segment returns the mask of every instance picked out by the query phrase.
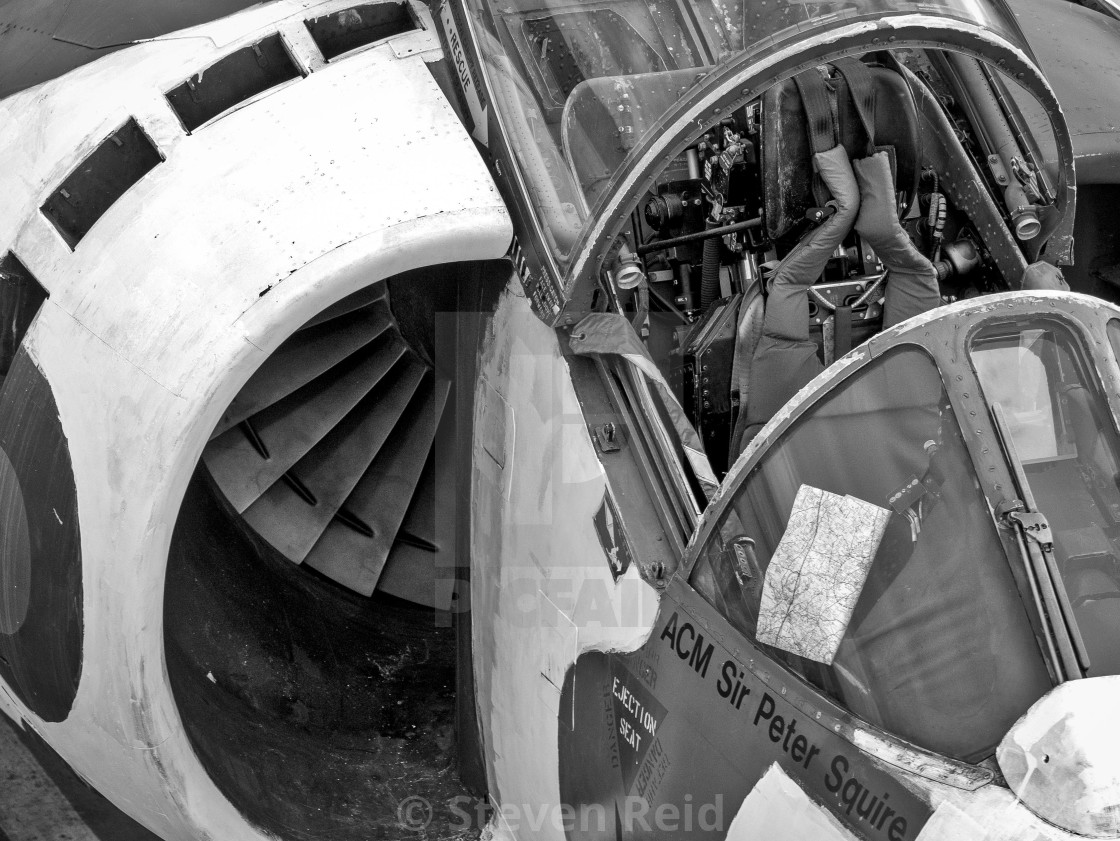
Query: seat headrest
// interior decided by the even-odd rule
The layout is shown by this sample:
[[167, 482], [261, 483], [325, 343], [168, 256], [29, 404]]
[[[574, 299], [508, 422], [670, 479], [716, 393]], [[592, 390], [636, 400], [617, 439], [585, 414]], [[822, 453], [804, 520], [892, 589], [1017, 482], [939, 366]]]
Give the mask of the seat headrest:
[[[761, 159], [766, 229], [771, 239], [779, 240], [802, 222], [808, 209], [817, 203], [813, 194], [812, 148], [805, 106], [795, 80], [790, 78], [769, 89], [763, 96]], [[915, 198], [920, 174], [921, 142], [915, 101], [907, 82], [899, 73], [887, 67], [867, 66], [874, 92], [874, 127], [876, 148], [886, 150], [891, 157], [897, 190], [905, 194], [904, 204], [907, 209]], [[844, 77], [834, 74], [827, 83], [833, 100], [838, 137], [853, 159], [867, 154], [868, 139]]]

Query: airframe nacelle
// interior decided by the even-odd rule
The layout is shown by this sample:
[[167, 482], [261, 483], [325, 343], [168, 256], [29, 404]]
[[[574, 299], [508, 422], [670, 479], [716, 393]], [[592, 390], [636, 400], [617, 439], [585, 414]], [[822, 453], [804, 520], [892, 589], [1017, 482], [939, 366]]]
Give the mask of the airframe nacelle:
[[[1111, 307], [1076, 295], [1016, 293], [1030, 264], [1068, 261], [1074, 192], [1071, 146], [1057, 103], [1002, 5], [892, 2], [744, 7], [736, 21], [701, 2], [593, 5], [412, 4], [276, 3], [124, 51], [0, 103], [3, 386], [0, 402], [0, 709], [35, 731], [118, 805], [167, 839], [348, 838], [416, 829], [397, 808], [416, 781], [381, 785], [366, 755], [411, 750], [362, 716], [422, 676], [384, 663], [356, 678], [337, 664], [389, 638], [399, 596], [457, 623], [458, 766], [493, 806], [489, 831], [504, 837], [994, 838], [1116, 836], [1112, 759], [1090, 744], [1113, 679], [1069, 680], [1113, 672], [1118, 386]], [[867, 73], [885, 105], [864, 115], [892, 149], [900, 215], [921, 245], [915, 207], [944, 202], [936, 261], [945, 297], [970, 298], [883, 330], [881, 299], [847, 300], [881, 290], [885, 269], [859, 238], [844, 241], [803, 324], [827, 367], [738, 450], [731, 428], [762, 384], [713, 349], [749, 346], [763, 312], [764, 263], [783, 259], [826, 213], [806, 222], [813, 173], [797, 77], [818, 72], [854, 135], [860, 100], [839, 98], [841, 68]], [[850, 354], [829, 306], [863, 322]], [[347, 651], [307, 650], [327, 620]], [[400, 640], [448, 647], [447, 636], [419, 624]], [[434, 832], [464, 813], [436, 802]]]

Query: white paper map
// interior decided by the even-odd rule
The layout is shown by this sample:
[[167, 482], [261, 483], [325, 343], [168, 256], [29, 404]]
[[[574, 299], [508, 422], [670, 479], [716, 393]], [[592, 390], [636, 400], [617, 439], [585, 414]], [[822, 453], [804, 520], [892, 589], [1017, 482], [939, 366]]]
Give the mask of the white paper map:
[[846, 630], [890, 516], [891, 511], [851, 496], [841, 496], [803, 484], [798, 490], [788, 524], [765, 573], [756, 634], [760, 642], [818, 662], [831, 664]]

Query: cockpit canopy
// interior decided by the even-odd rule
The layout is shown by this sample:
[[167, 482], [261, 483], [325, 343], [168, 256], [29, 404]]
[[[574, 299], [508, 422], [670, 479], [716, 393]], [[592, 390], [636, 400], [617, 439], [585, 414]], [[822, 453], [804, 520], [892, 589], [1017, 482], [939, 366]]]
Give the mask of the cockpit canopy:
[[873, 340], [873, 347], [816, 381], [732, 468], [706, 529], [702, 526], [689, 581], [732, 625], [863, 721], [937, 754], [973, 762], [989, 756], [1014, 722], [1055, 684], [1066, 680], [1120, 674], [1115, 642], [1120, 635], [1120, 436], [1116, 422], [1120, 312], [1110, 305], [1080, 295], [1017, 295], [988, 298], [907, 322]]
[[[606, 207], [613, 188], [664, 132], [672, 115], [680, 115], [725, 83], [749, 83], [758, 63], [766, 59], [807, 66], [824, 61], [841, 31], [866, 43], [866, 51], [907, 46], [942, 46], [995, 55], [1004, 52], [1023, 64], [1011, 74], [1034, 89], [1048, 92], [1013, 16], [1001, 2], [954, 0], [849, 0], [823, 3], [728, 0], [667, 0], [569, 3], [556, 0], [466, 0], [499, 120], [508, 139], [552, 261], [562, 271], [583, 256], [573, 249], [591, 218]], [[689, 161], [679, 150], [670, 150], [662, 176], [689, 178]], [[703, 113], [693, 126], [697, 135], [719, 121], [721, 113]], [[926, 42], [915, 42], [913, 31], [899, 35], [900, 28], [916, 24]], [[1046, 100], [1034, 111], [1056, 118], [1058, 111]], [[1051, 160], [1059, 179], [1063, 166]]]

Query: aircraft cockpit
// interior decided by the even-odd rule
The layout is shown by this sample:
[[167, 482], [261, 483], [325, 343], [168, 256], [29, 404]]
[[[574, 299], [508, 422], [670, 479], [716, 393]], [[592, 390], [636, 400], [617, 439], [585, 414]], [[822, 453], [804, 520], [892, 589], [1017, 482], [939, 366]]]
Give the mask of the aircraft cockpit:
[[[1107, 808], [1064, 794], [1068, 779], [1111, 779], [1111, 754], [1090, 739], [1065, 735], [1065, 720], [1079, 721], [1117, 685], [1120, 602], [1120, 309], [1087, 296], [1055, 291], [1016, 291], [947, 303], [879, 332], [814, 378], [769, 421], [728, 471], [707, 505], [678, 567], [663, 587], [662, 611], [672, 616], [643, 649], [671, 688], [660, 696], [674, 713], [684, 708], [734, 745], [777, 712], [767, 699], [785, 698], [784, 720], [756, 741], [795, 768], [809, 759], [780, 738], [793, 717], [801, 733], [812, 723], [890, 768], [903, 769], [926, 785], [970, 790], [993, 783], [1049, 823], [1089, 837], [1104, 837]], [[722, 666], [712, 694], [696, 687], [693, 672], [703, 670], [679, 643], [678, 619], [716, 643], [713, 664]], [[856, 830], [866, 829], [841, 792], [846, 759], [824, 778], [804, 777]], [[737, 686], [759, 680], [769, 695], [744, 701]], [[666, 638], [674, 641], [676, 657], [664, 657]]]
[[[666, 533], [675, 531], [682, 559], [669, 588], [682, 580], [733, 628], [836, 704], [839, 718], [894, 739], [890, 762], [916, 747], [915, 767], [975, 768], [989, 760], [1025, 710], [1066, 679], [1120, 673], [1114, 642], [1120, 630], [1120, 450], [1114, 397], [1117, 369], [1100, 312], [1061, 296], [1073, 197], [1068, 135], [1048, 87], [1031, 65], [973, 36], [1021, 43], [1015, 24], [992, 5], [944, 3], [918, 34], [885, 23], [890, 16], [930, 11], [904, 2], [570, 4], [554, 7], [536, 1], [495, 4], [483, 35], [501, 120], [541, 224], [541, 239], [560, 281], [550, 285], [545, 272], [522, 272], [524, 290], [541, 319], [560, 328], [574, 355], [595, 357], [609, 403], [625, 418], [622, 436], [639, 454]], [[585, 411], [597, 404], [584, 378]]]
[[[514, 167], [502, 175], [522, 191], [514, 259], [528, 305], [557, 334], [597, 453], [642, 576], [676, 603], [724, 628], [724, 645], [763, 681], [780, 680], [859, 749], [932, 780], [973, 787], [991, 778], [1019, 720], [1037, 701], [1073, 679], [1120, 673], [1114, 642], [1120, 630], [1120, 447], [1117, 367], [1106, 307], [1068, 295], [1058, 267], [1069, 262], [1075, 193], [1070, 138], [1059, 107], [1010, 14], [994, 2], [847, 0], [832, 2], [468, 0], [466, 10], [488, 96], [469, 105]], [[783, 666], [780, 675], [750, 661], [751, 651]], [[1028, 804], [1048, 820], [1073, 826], [1046, 806]]]
[[[98, 59], [3, 100], [0, 308], [12, 315], [0, 337], [0, 710], [150, 830], [171, 841], [417, 835], [579, 841], [608, 838], [912, 841], [927, 838], [1047, 839], [1120, 837], [1120, 424], [1120, 306], [1060, 288], [1072, 254], [1075, 193], [1071, 131], [1017, 20], [1077, 22], [1050, 50], [1081, 40], [1114, 82], [1120, 22], [1038, 0], [789, 0], [276, 0], [165, 38], [127, 26]], [[1120, 248], [1107, 229], [1117, 183], [1107, 131], [1077, 149], [1097, 177], [1075, 289], [1120, 279]], [[99, 25], [46, 6], [10, 33], [20, 52]], [[1113, 125], [1108, 98], [1089, 97], [1080, 128]]]
[[[543, 3], [539, 0], [478, 2], [476, 34], [498, 113], [540, 232], [540, 271], [523, 271], [522, 284], [542, 319], [570, 329], [588, 312], [615, 312], [627, 319], [699, 436], [717, 480], [764, 424], [814, 375], [883, 328], [951, 301], [1017, 288], [1063, 288], [1052, 264], [1065, 260], [1073, 182], [1065, 130], [1045, 83], [1007, 58], [981, 59], [969, 38], [974, 27], [1018, 43], [1017, 26], [992, 6], [939, 3], [946, 49], [928, 49], [930, 42], [866, 30], [865, 22], [928, 9], [905, 2], [783, 3]], [[838, 183], [826, 184], [818, 157], [842, 147], [843, 183], [851, 185], [852, 214], [838, 207]], [[846, 49], [825, 40], [846, 28], [861, 32]], [[752, 60], [768, 69], [751, 79]]]
[[[1019, 293], [960, 302], [887, 331], [811, 384], [728, 475], [682, 567], [681, 579], [740, 634], [836, 704], [840, 726], [883, 735], [881, 758], [896, 764], [903, 755], [927, 774], [992, 767], [994, 754], [1016, 792], [1028, 772], [1012, 758], [1040, 699], [1065, 682], [1120, 674], [1115, 642], [1120, 632], [1120, 437], [1117, 433], [1120, 331], [1115, 309], [1071, 293]], [[1074, 820], [1052, 801], [1026, 798], [1038, 815], [1080, 832], [1092, 817]], [[1047, 754], [1059, 779], [1081, 763], [1072, 747]]]

